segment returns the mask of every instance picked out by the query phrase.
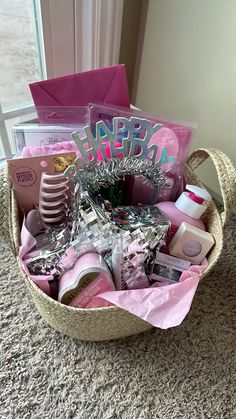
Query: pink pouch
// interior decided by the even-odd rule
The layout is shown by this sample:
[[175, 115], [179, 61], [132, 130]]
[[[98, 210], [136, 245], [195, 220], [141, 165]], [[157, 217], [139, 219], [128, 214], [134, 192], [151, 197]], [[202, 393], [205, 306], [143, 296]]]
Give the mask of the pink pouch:
[[[129, 107], [130, 103], [129, 98], [125, 66], [122, 64], [107, 67], [93, 70], [42, 81], [36, 82], [29, 85], [36, 109], [47, 106], [53, 108], [53, 107], [80, 106], [84, 106], [91, 102], [96, 101]], [[43, 112], [38, 114], [41, 123], [48, 123], [44, 118]], [[75, 116], [75, 122], [78, 122], [77, 118]]]

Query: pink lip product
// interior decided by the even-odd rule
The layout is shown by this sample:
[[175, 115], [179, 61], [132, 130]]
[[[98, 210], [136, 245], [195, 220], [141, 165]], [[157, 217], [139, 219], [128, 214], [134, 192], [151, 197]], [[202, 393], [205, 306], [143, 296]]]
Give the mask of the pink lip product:
[[102, 256], [97, 253], [89, 252], [81, 256], [76, 262], [73, 268], [65, 272], [62, 276], [59, 281], [59, 289], [58, 300], [62, 303], [67, 305], [71, 303], [74, 298], [78, 296], [81, 291], [101, 275], [103, 275], [103, 289], [104, 287], [104, 281], [108, 282], [110, 288], [116, 290], [113, 281], [112, 276], [107, 265], [104, 260]]

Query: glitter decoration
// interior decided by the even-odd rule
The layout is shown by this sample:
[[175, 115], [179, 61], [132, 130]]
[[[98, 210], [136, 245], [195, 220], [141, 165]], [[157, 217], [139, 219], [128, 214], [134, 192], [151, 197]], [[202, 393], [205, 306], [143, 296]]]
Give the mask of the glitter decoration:
[[[107, 160], [107, 155], [105, 150], [106, 146], [105, 141], [110, 143], [110, 153], [111, 157], [115, 157], [121, 153], [125, 156], [134, 156], [138, 159], [143, 159], [145, 158], [154, 162], [158, 151], [158, 146], [153, 144], [149, 145], [152, 135], [162, 128], [162, 124], [157, 124], [153, 125], [151, 121], [144, 118], [132, 117], [128, 118], [122, 117], [114, 117], [113, 120], [112, 128], [107, 126], [105, 122], [101, 120], [96, 122], [96, 133], [95, 138], [89, 125], [84, 128], [85, 136], [81, 137], [77, 132], [73, 132], [71, 136], [79, 150], [81, 156], [77, 159], [76, 163], [78, 167], [83, 168], [87, 165], [93, 164], [97, 162], [99, 153], [101, 154], [104, 160]], [[121, 133], [126, 136], [121, 139], [121, 143], [120, 147], [116, 147], [116, 143]]]
[[[54, 247], [50, 249], [45, 248], [38, 251], [37, 255], [28, 258], [27, 265], [30, 273], [36, 275], [51, 275], [57, 281], [68, 268], [67, 259], [65, 255], [69, 257], [74, 252], [73, 261], [75, 262], [80, 255], [87, 249], [92, 247], [99, 253], [104, 255], [111, 250], [113, 235], [117, 233], [122, 235], [123, 239], [124, 265], [124, 271], [127, 275], [138, 275], [138, 271], [142, 273], [142, 278], [144, 278], [143, 268], [141, 268], [154, 249], [160, 249], [165, 240], [166, 235], [169, 227], [169, 223], [147, 225], [147, 219], [140, 228], [136, 228], [131, 231], [120, 228], [112, 221], [102, 207], [96, 204], [94, 200], [86, 192], [81, 194], [78, 186], [74, 193], [74, 199], [72, 200], [70, 216], [67, 224], [60, 225], [62, 230], [50, 228], [50, 235], [54, 241]], [[133, 264], [136, 259], [137, 265]], [[131, 258], [133, 262], [130, 264]], [[135, 256], [139, 254], [138, 258]]]
[[101, 188], [106, 188], [113, 185], [125, 175], [142, 176], [146, 179], [146, 182], [150, 182], [158, 192], [169, 183], [165, 173], [162, 172], [158, 163], [150, 163], [150, 162], [130, 157], [125, 157], [123, 158], [111, 158], [110, 160], [97, 163], [91, 166], [87, 166], [80, 174], [79, 181], [83, 190], [89, 193], [95, 193], [99, 192]]
[[[153, 164], [158, 163], [160, 167], [167, 162], [175, 163], [176, 158], [171, 156], [167, 156], [167, 149], [159, 150], [159, 146], [155, 144], [151, 144], [151, 140], [158, 130], [162, 128], [161, 124], [153, 125], [152, 121], [142, 118], [133, 117], [129, 118], [121, 117], [114, 117], [112, 121], [112, 127], [107, 126], [105, 122], [100, 120], [96, 122], [96, 131], [94, 136], [90, 126], [84, 127], [85, 136], [81, 137], [77, 132], [73, 132], [71, 135], [78, 149], [80, 154], [75, 161], [75, 163], [67, 168], [65, 172], [66, 176], [75, 182], [79, 181], [81, 171], [89, 166], [93, 166], [100, 160], [106, 161], [118, 158], [129, 158], [137, 160], [146, 161]], [[159, 159], [157, 162], [157, 156], [159, 152]]]
[[116, 224], [122, 228], [130, 230], [131, 229], [135, 229], [142, 226], [144, 227], [147, 226], [165, 225], [169, 226], [170, 224], [168, 220], [164, 216], [156, 206], [142, 205], [138, 206], [120, 206], [112, 210], [112, 219]]
[[30, 273], [36, 275], [52, 275], [54, 279], [58, 280], [63, 273], [67, 270], [65, 254], [67, 254], [69, 248], [75, 252], [78, 257], [74, 256], [74, 263], [85, 249], [92, 248], [100, 253], [106, 252], [111, 246], [113, 231], [118, 228], [111, 224], [101, 208], [99, 208], [87, 193], [80, 194], [80, 187], [76, 185], [72, 201], [70, 207], [70, 213], [67, 222], [60, 226], [61, 230], [58, 228], [50, 228], [50, 232], [49, 236], [53, 242], [54, 246], [50, 249], [46, 248], [38, 250], [37, 254], [33, 253], [32, 257], [28, 256], [28, 260], [26, 263]]
[[[91, 246], [104, 256], [111, 249], [112, 237], [116, 232], [122, 234], [125, 243], [124, 252], [124, 260], [129, 262], [131, 257], [130, 245], [132, 249], [132, 258], [139, 261], [137, 266], [125, 265], [130, 269], [129, 273], [138, 278], [141, 274], [144, 279], [143, 268], [145, 261], [153, 250], [162, 246], [169, 227], [169, 223], [153, 223], [149, 214], [149, 223], [143, 211], [139, 214], [139, 221], [133, 230], [127, 231], [113, 221], [111, 216], [113, 208], [110, 202], [103, 199], [98, 193], [100, 189], [113, 185], [125, 175], [142, 176], [159, 191], [167, 182], [166, 176], [160, 169], [159, 164], [137, 159], [133, 157], [126, 157], [122, 158], [115, 158], [85, 167], [80, 173], [79, 182], [76, 182], [71, 198], [69, 209], [65, 223], [61, 225], [59, 230], [50, 230], [51, 237], [55, 238], [55, 247], [47, 249], [42, 249], [28, 260], [27, 265], [30, 273], [36, 275], [52, 275], [54, 279], [58, 280], [68, 267], [64, 256], [68, 254], [68, 248], [75, 252], [74, 259], [87, 247]], [[140, 256], [136, 258], [135, 245]]]

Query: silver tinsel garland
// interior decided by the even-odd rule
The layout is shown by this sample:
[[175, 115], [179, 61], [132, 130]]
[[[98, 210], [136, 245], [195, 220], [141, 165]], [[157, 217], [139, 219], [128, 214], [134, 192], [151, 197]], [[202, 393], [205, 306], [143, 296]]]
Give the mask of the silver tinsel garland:
[[160, 164], [142, 160], [132, 157], [126, 157], [122, 158], [112, 158], [106, 161], [99, 162], [88, 166], [83, 169], [78, 180], [82, 186], [82, 190], [91, 193], [98, 193], [102, 187], [106, 188], [114, 184], [125, 175], [142, 176], [144, 177], [146, 181], [151, 183], [158, 193], [161, 188], [168, 185], [168, 179], [165, 174], [161, 171]]
[[[88, 166], [82, 171], [74, 189], [67, 219], [64, 225], [60, 225], [62, 229], [60, 235], [65, 239], [60, 243], [52, 250], [42, 250], [38, 256], [33, 258], [28, 264], [29, 271], [33, 274], [39, 275], [41, 274], [48, 275], [52, 274], [55, 279], [60, 277], [64, 270], [60, 265], [61, 257], [70, 246], [74, 246], [75, 250], [80, 251], [84, 244], [90, 239], [92, 243], [97, 241], [99, 237], [109, 241], [112, 237], [112, 233], [120, 229], [111, 222], [109, 217], [101, 206], [96, 204], [91, 197], [92, 194], [97, 194], [101, 188], [112, 186], [125, 175], [142, 176], [153, 185], [158, 193], [162, 187], [168, 185], [168, 179], [162, 171], [158, 163], [153, 163], [130, 157], [114, 158]], [[157, 225], [155, 227], [151, 226], [144, 227], [142, 232], [151, 249], [162, 246], [169, 225]], [[90, 218], [92, 228], [90, 230]], [[131, 238], [134, 234], [130, 232]]]

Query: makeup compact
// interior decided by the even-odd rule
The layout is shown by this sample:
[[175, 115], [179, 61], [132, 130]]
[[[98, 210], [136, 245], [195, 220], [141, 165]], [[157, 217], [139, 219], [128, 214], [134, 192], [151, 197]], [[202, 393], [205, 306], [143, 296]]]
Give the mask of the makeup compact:
[[209, 251], [213, 246], [215, 242], [213, 237], [210, 233], [201, 230], [183, 221], [169, 245], [169, 249], [170, 255], [176, 256], [176, 257], [190, 261], [193, 264], [199, 265], [202, 261]]

